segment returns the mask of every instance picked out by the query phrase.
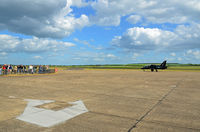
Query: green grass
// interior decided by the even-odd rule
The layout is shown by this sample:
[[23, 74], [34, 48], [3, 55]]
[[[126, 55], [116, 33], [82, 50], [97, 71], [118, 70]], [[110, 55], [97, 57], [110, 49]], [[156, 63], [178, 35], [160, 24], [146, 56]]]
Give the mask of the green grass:
[[[52, 68], [57, 68], [59, 70], [63, 69], [76, 68], [93, 69], [139, 69], [144, 66], [150, 64], [123, 64], [125, 65], [121, 64], [115, 64], [111, 65], [73, 65], [69, 66], [59, 65], [53, 65], [49, 67]], [[183, 64], [173, 63], [169, 63], [168, 65], [167, 63], [168, 69], [166, 70], [199, 70], [200, 72], [200, 64]], [[159, 65], [158, 63], [157, 65]]]
[[168, 70], [200, 70], [200, 66], [171, 66], [173, 67], [168, 67]]

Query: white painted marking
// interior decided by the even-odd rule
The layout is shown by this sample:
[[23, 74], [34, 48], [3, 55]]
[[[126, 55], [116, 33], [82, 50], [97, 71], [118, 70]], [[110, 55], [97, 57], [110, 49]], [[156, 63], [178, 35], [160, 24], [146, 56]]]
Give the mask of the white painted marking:
[[17, 97], [13, 96], [9, 96], [9, 98], [15, 99]]
[[68, 120], [77, 116], [84, 113], [88, 112], [88, 109], [87, 109], [82, 101], [71, 102], [68, 104], [72, 104], [74, 106], [64, 108], [64, 109], [57, 111], [50, 110], [34, 107], [42, 104], [54, 102], [53, 100], [36, 100], [26, 99], [28, 102], [27, 106], [24, 111], [17, 119], [34, 124], [36, 124], [43, 127], [50, 127], [52, 126]]
[[172, 88], [178, 87], [175, 85], [171, 85]]

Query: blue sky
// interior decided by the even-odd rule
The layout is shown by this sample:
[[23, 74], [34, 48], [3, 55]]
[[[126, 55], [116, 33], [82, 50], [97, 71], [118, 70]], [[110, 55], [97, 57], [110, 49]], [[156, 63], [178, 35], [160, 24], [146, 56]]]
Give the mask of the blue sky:
[[33, 1], [23, 0], [2, 0], [0, 7], [0, 64], [53, 64], [57, 65], [94, 64], [116, 64], [161, 62], [165, 60], [172, 63], [200, 63], [200, 4], [199, 0], [168, 0], [164, 1], [158, 0], [74, 0], [37, 0]]

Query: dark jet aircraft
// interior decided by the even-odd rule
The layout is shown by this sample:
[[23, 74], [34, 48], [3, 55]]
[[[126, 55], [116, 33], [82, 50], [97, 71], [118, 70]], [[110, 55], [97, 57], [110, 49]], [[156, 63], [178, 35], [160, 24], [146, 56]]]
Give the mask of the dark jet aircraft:
[[140, 69], [146, 70], [144, 69], [151, 69], [152, 73], [155, 69], [156, 73], [158, 70], [156, 69], [167, 69], [166, 63], [167, 61], [166, 60], [164, 61], [163, 62], [161, 65], [151, 65], [153, 64], [145, 66]]

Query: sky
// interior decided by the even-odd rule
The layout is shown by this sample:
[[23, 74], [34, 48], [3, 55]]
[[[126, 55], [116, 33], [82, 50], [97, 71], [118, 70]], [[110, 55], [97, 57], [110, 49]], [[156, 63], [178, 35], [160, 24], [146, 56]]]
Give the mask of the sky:
[[187, 63], [200, 64], [200, 0], [109, 0], [23, 0], [0, 0], [0, 64], [37, 64], [60, 65], [74, 65], [107, 64], [121, 64], [144, 63], [161, 63], [164, 59], [171, 63]]

